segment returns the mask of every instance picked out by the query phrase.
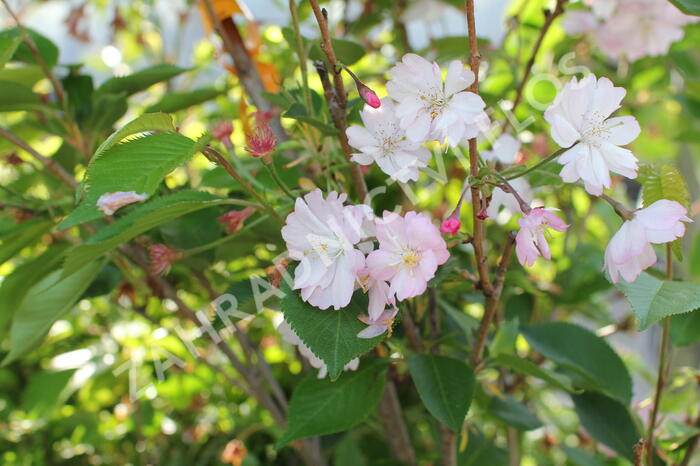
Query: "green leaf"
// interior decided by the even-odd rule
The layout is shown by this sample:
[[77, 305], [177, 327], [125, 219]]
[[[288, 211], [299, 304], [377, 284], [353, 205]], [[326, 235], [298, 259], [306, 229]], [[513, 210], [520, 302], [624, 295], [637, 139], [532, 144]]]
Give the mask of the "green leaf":
[[464, 362], [450, 357], [436, 355], [412, 353], [407, 356], [408, 367], [421, 399], [430, 413], [453, 431], [459, 433], [472, 401], [475, 383], [475, 376], [470, 366]]
[[518, 334], [519, 320], [516, 316], [515, 318], [505, 321], [499, 328], [490, 347], [490, 355], [495, 356], [506, 353], [513, 353], [515, 349], [515, 345]]
[[520, 330], [530, 345], [541, 354], [559, 364], [574, 371], [583, 377], [584, 385], [590, 385], [628, 405], [632, 394], [632, 382], [626, 366], [617, 354], [604, 339], [598, 337], [590, 331], [578, 325], [562, 322], [551, 322], [524, 327]]
[[330, 378], [335, 379], [340, 375], [345, 365], [353, 359], [369, 351], [384, 339], [384, 335], [369, 339], [359, 339], [356, 335], [367, 326], [357, 319], [360, 314], [367, 314], [368, 303], [366, 295], [356, 293], [349, 306], [341, 310], [321, 310], [306, 303], [299, 298], [299, 292], [291, 290], [285, 282], [280, 288], [284, 295], [281, 301], [281, 309], [286, 320], [297, 335], [312, 352], [326, 363]]
[[203, 88], [183, 93], [168, 93], [158, 102], [148, 107], [145, 112], [161, 112], [172, 113], [196, 105], [206, 102], [226, 93], [226, 89]]
[[51, 221], [36, 218], [26, 221], [19, 225], [10, 232], [0, 238], [0, 265], [11, 258], [25, 247], [33, 244], [41, 238], [54, 225]]
[[97, 90], [98, 93], [118, 93], [125, 92], [128, 96], [144, 90], [157, 83], [168, 80], [184, 72], [188, 71], [188, 69], [169, 64], [160, 64], [139, 71], [127, 76], [110, 78], [101, 85]]
[[562, 445], [562, 449], [565, 453], [572, 466], [604, 466], [608, 463], [603, 462], [602, 460], [583, 449], [570, 447], [566, 445]]
[[75, 273], [66, 277], [62, 277], [62, 270], [56, 270], [30, 288], [15, 314], [10, 332], [10, 351], [3, 361], [3, 366], [21, 357], [40, 343], [54, 322], [70, 310], [90, 284], [104, 264], [104, 261], [96, 261], [87, 265]]
[[22, 42], [22, 38], [18, 34], [14, 35], [0, 33], [0, 69], [4, 67], [8, 61], [12, 58], [21, 42]]
[[175, 194], [154, 199], [137, 206], [127, 214], [109, 225], [101, 229], [84, 243], [73, 248], [68, 252], [63, 271], [66, 275], [70, 274], [92, 261], [108, 253], [118, 246], [151, 229], [183, 215], [212, 206], [232, 203], [229, 199], [218, 197], [206, 192], [188, 191], [182, 191]]
[[686, 14], [696, 16], [700, 16], [700, 0], [668, 0], [673, 4], [680, 10]]
[[[348, 66], [352, 65], [361, 59], [365, 54], [365, 48], [361, 45], [352, 41], [344, 39], [331, 39], [331, 43], [338, 61], [344, 65]], [[309, 58], [313, 60], [319, 60], [326, 61], [326, 58], [319, 45], [316, 42], [312, 47], [309, 53]]]
[[572, 395], [576, 412], [583, 426], [591, 437], [611, 448], [620, 455], [631, 460], [633, 459], [633, 447], [638, 441], [640, 437], [635, 424], [626, 406], [615, 400], [599, 393], [593, 392], [586, 392], [580, 395]]
[[109, 136], [96, 150], [90, 161], [91, 165], [97, 159], [106, 151], [130, 136], [147, 132], [156, 131], [161, 131], [165, 132], [176, 131], [176, 129], [171, 116], [164, 113], [145, 113], [125, 125], [120, 129]]
[[367, 462], [360, 447], [351, 433], [346, 434], [336, 448], [333, 466], [367, 466]]
[[114, 146], [105, 152], [93, 163], [88, 166], [85, 179], [86, 193], [82, 201], [74, 211], [58, 225], [58, 230], [63, 229], [98, 218], [104, 216], [97, 208], [96, 203], [100, 196], [105, 193], [133, 191], [150, 195], [154, 193], [166, 175], [185, 162], [195, 153], [196, 143], [190, 139], [175, 133], [145, 135]]
[[499, 354], [494, 361], [495, 365], [505, 366], [517, 372], [538, 378], [546, 382], [555, 387], [571, 393], [580, 393], [581, 391], [574, 388], [571, 381], [568, 377], [545, 370], [528, 360], [513, 354]]
[[76, 370], [70, 369], [56, 372], [40, 372], [32, 376], [31, 380], [22, 395], [22, 409], [26, 412], [33, 413], [38, 416], [44, 416], [50, 411], [58, 405], [59, 401], [65, 399], [66, 389], [68, 383]]
[[126, 113], [128, 107], [126, 91], [116, 93], [93, 93], [90, 113], [85, 125], [85, 131], [89, 133], [100, 133], [104, 131], [111, 130], [114, 124]]
[[657, 279], [644, 271], [633, 283], [621, 282], [615, 285], [627, 298], [637, 318], [637, 326], [640, 331], [645, 330], [657, 322], [668, 316], [692, 311], [700, 306], [700, 285], [687, 282], [669, 281]]
[[[43, 60], [49, 68], [53, 68], [57, 64], [59, 53], [58, 49], [54, 43], [41, 34], [26, 27], [25, 28], [29, 36], [35, 44]], [[36, 58], [26, 43], [20, 42], [10, 60], [23, 62], [31, 64], [37, 64]], [[0, 31], [0, 42], [5, 38], [9, 38], [13, 39], [17, 37], [21, 40], [22, 36], [18, 29], [14, 28]]]
[[672, 343], [676, 346], [686, 346], [694, 343], [700, 340], [700, 312], [694, 312], [672, 316], [671, 318], [670, 335]]
[[519, 430], [526, 431], [537, 429], [543, 426], [539, 418], [534, 414], [524, 405], [508, 394], [503, 399], [496, 396], [492, 398], [488, 406], [489, 413], [506, 424]]
[[44, 110], [46, 107], [42, 102], [39, 96], [30, 89], [20, 84], [4, 81], [0, 81], [0, 112], [15, 111]]
[[502, 448], [496, 446], [492, 440], [486, 438], [484, 434], [477, 430], [472, 425], [467, 432], [467, 445], [464, 451], [459, 451], [458, 456], [458, 466], [508, 466], [508, 453]]
[[17, 308], [29, 290], [28, 284], [37, 283], [49, 273], [60, 265], [67, 247], [66, 245], [53, 245], [41, 255], [20, 265], [0, 282], [0, 342], [4, 339], [6, 331]]
[[[288, 414], [288, 427], [277, 444], [278, 448], [296, 439], [345, 431], [364, 421], [374, 409], [382, 395], [386, 380], [386, 362], [374, 359], [362, 361], [359, 370], [346, 372], [335, 381], [324, 379], [317, 379], [314, 374], [310, 374], [297, 385], [291, 397]], [[343, 311], [327, 311], [334, 313]]]

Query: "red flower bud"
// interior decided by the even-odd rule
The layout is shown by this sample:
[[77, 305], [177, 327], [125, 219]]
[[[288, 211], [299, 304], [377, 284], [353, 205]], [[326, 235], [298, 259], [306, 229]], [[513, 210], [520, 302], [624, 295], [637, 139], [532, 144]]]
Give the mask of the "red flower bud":
[[230, 138], [233, 131], [233, 126], [231, 120], [223, 120], [216, 128], [212, 129], [212, 133], [213, 137], [223, 143], [229, 149], [233, 147], [232, 143]]
[[242, 228], [244, 222], [253, 212], [253, 208], [248, 207], [240, 211], [236, 210], [232, 210], [223, 215], [218, 217], [218, 221], [226, 230], [227, 234], [232, 234], [236, 232]]
[[461, 222], [455, 216], [451, 216], [443, 221], [439, 230], [443, 233], [452, 235], [456, 234], [459, 230], [461, 226]]
[[488, 215], [485, 208], [477, 214], [477, 218], [481, 220], [486, 220], [488, 217]]
[[379, 98], [375, 92], [361, 82], [356, 81], [358, 92], [361, 98], [369, 105], [374, 108], [378, 108], [381, 106], [381, 102]]
[[149, 271], [155, 275], [159, 275], [167, 273], [173, 263], [182, 258], [182, 252], [171, 248], [164, 244], [154, 244], [148, 248], [148, 253], [150, 261]]

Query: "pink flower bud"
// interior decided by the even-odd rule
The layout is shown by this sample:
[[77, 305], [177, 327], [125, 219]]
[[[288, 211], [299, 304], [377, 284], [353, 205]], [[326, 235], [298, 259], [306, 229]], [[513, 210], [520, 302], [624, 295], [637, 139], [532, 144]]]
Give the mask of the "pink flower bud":
[[246, 138], [247, 145], [246, 150], [255, 157], [262, 157], [267, 155], [274, 151], [277, 143], [276, 138], [271, 129], [266, 119], [264, 113], [260, 115], [256, 115], [256, 126], [254, 131], [252, 134], [248, 134]]
[[230, 138], [233, 131], [233, 126], [231, 120], [223, 120], [216, 128], [212, 129], [212, 133], [213, 137], [223, 143], [229, 149], [233, 147], [233, 145]]
[[483, 209], [477, 214], [477, 218], [481, 220], [486, 220], [488, 217], [487, 210], [485, 209]]
[[253, 212], [253, 208], [248, 207], [240, 211], [236, 210], [232, 210], [223, 215], [218, 217], [218, 221], [226, 230], [227, 234], [232, 234], [236, 232], [242, 228], [244, 222]]
[[443, 233], [452, 235], [456, 234], [459, 230], [461, 226], [461, 222], [456, 217], [452, 216], [443, 221], [439, 230]]
[[155, 275], [159, 275], [167, 273], [173, 263], [182, 258], [182, 252], [171, 248], [164, 244], [154, 244], [148, 248], [148, 253], [150, 261], [149, 271]]
[[379, 98], [374, 91], [369, 88], [369, 87], [358, 81], [356, 82], [357, 86], [358, 92], [361, 98], [369, 105], [374, 108], [378, 108], [381, 106], [381, 102]]
[[123, 207], [130, 204], [142, 201], [148, 198], [148, 195], [144, 193], [138, 194], [134, 191], [130, 191], [128, 192], [123, 192], [103, 193], [98, 199], [96, 204], [98, 209], [107, 215], [111, 215], [118, 210]]

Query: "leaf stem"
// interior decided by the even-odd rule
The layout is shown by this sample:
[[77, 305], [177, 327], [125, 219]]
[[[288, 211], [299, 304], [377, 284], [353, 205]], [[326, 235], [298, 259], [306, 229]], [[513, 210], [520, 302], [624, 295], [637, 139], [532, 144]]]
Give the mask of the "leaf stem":
[[200, 253], [219, 246], [234, 238], [238, 235], [253, 228], [255, 226], [261, 223], [269, 218], [269, 215], [262, 215], [262, 216], [246, 225], [245, 227], [231, 234], [229, 234], [212, 242], [196, 247], [182, 251], [183, 257], [189, 257]]
[[266, 167], [271, 175], [273, 179], [276, 183], [292, 201], [292, 202], [296, 202], [296, 197], [289, 189], [286, 184], [281, 178], [278, 173], [273, 161], [264, 158], [263, 162]]
[[505, 177], [506, 180], [510, 181], [521, 177], [537, 169], [555, 159], [561, 155], [565, 152], [574, 147], [580, 142], [576, 141], [574, 144], [569, 147], [565, 148], [561, 148], [539, 161], [539, 162], [523, 171], [510, 176]]

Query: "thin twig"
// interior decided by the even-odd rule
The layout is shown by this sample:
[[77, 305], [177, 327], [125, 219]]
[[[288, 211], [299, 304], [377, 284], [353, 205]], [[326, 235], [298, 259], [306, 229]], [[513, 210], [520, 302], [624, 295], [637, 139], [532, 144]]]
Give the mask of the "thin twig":
[[72, 188], [76, 189], [78, 184], [73, 176], [67, 173], [56, 160], [44, 156], [38, 152], [21, 139], [9, 131], [4, 128], [0, 127], [0, 136], [6, 139], [18, 147], [22, 149], [31, 155], [45, 167], [49, 169], [55, 176]]
[[[324, 92], [332, 119], [339, 132], [339, 141], [346, 160], [350, 163], [352, 156], [352, 149], [349, 144], [346, 133], [347, 125], [346, 109], [347, 105], [347, 96], [344, 86], [341, 73], [342, 69], [339, 65], [331, 41], [327, 19], [317, 0], [309, 0], [319, 26], [322, 39], [321, 48], [325, 55], [331, 70], [326, 70], [333, 75], [333, 90], [327, 89], [324, 83]], [[362, 173], [358, 164], [353, 164], [350, 168], [350, 173], [356, 193], [360, 201], [364, 202], [367, 195], [367, 187]], [[320, 63], [316, 67], [323, 81], [323, 73]]]
[[[669, 349], [670, 317], [664, 318], [660, 347], [659, 362], [656, 387], [651, 413], [650, 413], [646, 445], [648, 465], [653, 465], [655, 449], [654, 442], [654, 432], [663, 391], [665, 386], [667, 371], [667, 361]], [[666, 243], [666, 280], [671, 281], [673, 278], [673, 270], [672, 261], [673, 255], [671, 243]]]
[[495, 315], [499, 298], [503, 287], [506, 272], [509, 265], [515, 238], [513, 234], [508, 234], [499, 266], [497, 270], [493, 286], [494, 288], [493, 295], [487, 297], [485, 309], [477, 335], [477, 339], [473, 349], [471, 362], [473, 367], [476, 368], [481, 364], [489, 327]]

